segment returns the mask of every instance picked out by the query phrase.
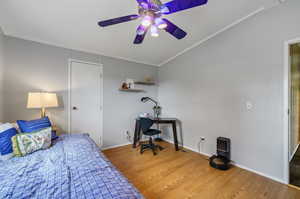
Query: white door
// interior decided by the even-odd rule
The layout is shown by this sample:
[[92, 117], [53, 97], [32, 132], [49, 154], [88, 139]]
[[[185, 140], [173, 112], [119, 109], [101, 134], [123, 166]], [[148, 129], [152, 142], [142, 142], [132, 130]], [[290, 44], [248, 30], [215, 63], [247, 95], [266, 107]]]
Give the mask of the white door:
[[103, 92], [102, 91], [103, 87], [102, 74], [102, 67], [101, 65], [71, 61], [70, 64], [70, 133], [88, 133], [98, 146], [102, 145], [102, 107]]

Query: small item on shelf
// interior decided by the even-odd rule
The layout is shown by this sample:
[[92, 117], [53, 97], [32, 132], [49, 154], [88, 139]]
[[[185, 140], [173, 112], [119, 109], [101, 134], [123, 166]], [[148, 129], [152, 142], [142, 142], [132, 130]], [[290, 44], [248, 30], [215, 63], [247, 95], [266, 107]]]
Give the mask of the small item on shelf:
[[122, 83], [122, 89], [129, 89], [129, 88], [126, 82]]
[[134, 80], [132, 79], [126, 79], [126, 82], [129, 89], [134, 89]]
[[152, 77], [146, 76], [141, 80], [133, 82], [136, 84], [145, 85], [152, 86], [150, 85], [155, 85], [155, 81]]
[[153, 82], [153, 79], [151, 77], [147, 76], [144, 78], [145, 82]]
[[119, 91], [128, 92], [145, 92], [145, 90], [137, 88], [135, 88], [135, 81], [132, 79], [126, 79], [126, 81], [122, 83], [122, 85], [120, 89], [119, 87]]

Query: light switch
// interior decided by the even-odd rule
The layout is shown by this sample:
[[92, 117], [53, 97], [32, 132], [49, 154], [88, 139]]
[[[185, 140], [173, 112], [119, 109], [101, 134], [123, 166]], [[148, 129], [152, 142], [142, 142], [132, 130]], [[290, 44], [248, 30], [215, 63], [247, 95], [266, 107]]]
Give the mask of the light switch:
[[252, 102], [248, 101], [247, 100], [246, 105], [247, 110], [251, 110], [253, 107], [253, 106]]

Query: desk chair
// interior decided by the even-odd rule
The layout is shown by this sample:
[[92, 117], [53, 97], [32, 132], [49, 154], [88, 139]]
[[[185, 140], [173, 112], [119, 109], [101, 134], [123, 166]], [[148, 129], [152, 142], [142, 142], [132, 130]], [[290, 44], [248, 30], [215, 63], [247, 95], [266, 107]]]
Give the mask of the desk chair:
[[141, 155], [145, 150], [150, 149], [152, 149], [154, 155], [156, 155], [156, 150], [158, 147], [161, 151], [164, 148], [158, 145], [155, 145], [153, 141], [153, 136], [161, 134], [161, 131], [156, 129], [150, 129], [151, 127], [154, 123], [154, 121], [148, 118], [140, 118], [140, 123], [143, 134], [149, 137], [149, 143], [145, 144], [142, 144], [140, 150]]

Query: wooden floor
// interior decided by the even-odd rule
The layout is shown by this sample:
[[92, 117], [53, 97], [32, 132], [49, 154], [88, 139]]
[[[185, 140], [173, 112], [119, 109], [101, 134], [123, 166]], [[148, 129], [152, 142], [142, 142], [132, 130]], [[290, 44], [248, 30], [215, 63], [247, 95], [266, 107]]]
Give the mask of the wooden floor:
[[235, 167], [227, 171], [219, 171], [209, 167], [207, 158], [197, 153], [186, 150], [186, 152], [179, 151], [175, 152], [173, 145], [164, 142], [159, 144], [166, 148], [154, 157], [151, 151], [146, 151], [142, 156], [137, 149], [132, 149], [131, 145], [105, 150], [104, 153], [112, 162], [139, 190], [147, 199], [237, 199], [241, 198], [254, 199], [258, 198], [281, 199], [300, 199], [300, 191], [295, 189], [239, 168]]

